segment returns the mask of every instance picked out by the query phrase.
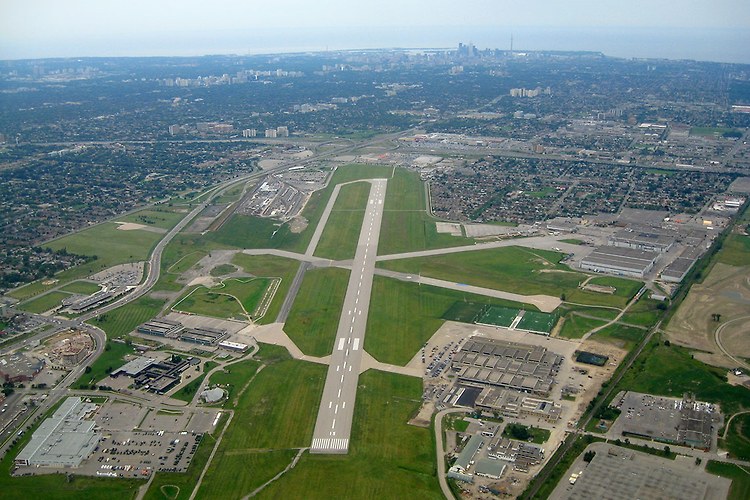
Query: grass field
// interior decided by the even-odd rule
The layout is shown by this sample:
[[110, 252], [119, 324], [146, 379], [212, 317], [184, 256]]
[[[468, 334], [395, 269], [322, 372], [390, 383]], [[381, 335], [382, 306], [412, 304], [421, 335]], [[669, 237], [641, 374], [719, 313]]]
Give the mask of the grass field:
[[[720, 404], [723, 413], [735, 413], [742, 409], [750, 409], [750, 389], [729, 385], [726, 381], [726, 370], [708, 366], [693, 358], [688, 350], [673, 345], [667, 346], [657, 340], [652, 340], [644, 350], [643, 354], [635, 361], [631, 369], [626, 372], [617, 388], [619, 390], [629, 390], [660, 395], [680, 397], [687, 392], [695, 393], [699, 400]], [[611, 393], [617, 394], [617, 389]]]
[[473, 239], [437, 233], [435, 224], [436, 220], [427, 213], [424, 184], [419, 177], [417, 172], [404, 169], [396, 169], [393, 177], [389, 180], [387, 189], [378, 251], [378, 255], [382, 255], [427, 249], [473, 244]]
[[175, 212], [166, 208], [161, 208], [155, 209], [148, 209], [116, 219], [117, 221], [124, 222], [130, 222], [163, 229], [170, 229], [176, 225], [187, 214]]
[[238, 393], [258, 370], [260, 363], [254, 360], [246, 360], [229, 365], [211, 375], [209, 381], [211, 385], [218, 384], [228, 391], [228, 400], [234, 403], [236, 401]]
[[296, 467], [261, 493], [260, 498], [290, 498], [325, 499], [336, 498], [359, 499], [404, 498], [437, 499], [442, 497], [435, 474], [435, 460], [430, 429], [411, 426], [406, 423], [418, 409], [422, 388], [421, 381], [415, 378], [370, 370], [360, 376], [349, 455], [343, 456], [305, 454]]
[[122, 337], [134, 330], [138, 325], [151, 319], [157, 315], [163, 306], [165, 302], [159, 299], [153, 299], [147, 295], [89, 321], [93, 325], [97, 326], [106, 332], [109, 339]]
[[235, 255], [232, 262], [240, 267], [246, 272], [259, 277], [281, 278], [281, 282], [264, 317], [257, 321], [261, 324], [267, 324], [275, 321], [281, 307], [293, 280], [299, 266], [299, 262], [294, 260], [270, 255], [252, 256], [240, 253]]
[[399, 365], [407, 364], [421, 347], [444, 322], [443, 316], [457, 303], [465, 301], [477, 303], [484, 302], [491, 305], [514, 306], [520, 309], [523, 305], [497, 299], [488, 298], [447, 289], [375, 276], [365, 339], [365, 349], [379, 361]]
[[565, 316], [565, 320], [559, 334], [559, 336], [567, 338], [581, 338], [586, 333], [592, 329], [605, 324], [606, 320], [593, 319], [579, 316], [574, 313]]
[[750, 460], [750, 414], [736, 415], [732, 420], [725, 439], [720, 439], [719, 445], [730, 452], [731, 457], [746, 461]]
[[737, 132], [737, 129], [725, 127], [691, 127], [689, 134], [695, 136], [706, 136], [704, 137], [720, 136], [725, 133], [730, 132]]
[[[19, 477], [11, 477], [10, 473], [13, 467], [13, 461], [19, 452], [24, 448], [31, 438], [33, 432], [26, 432], [22, 438], [14, 445], [10, 447], [0, 462], [0, 496], [5, 500], [28, 500], [32, 497], [55, 500], [66, 500], [82, 498], [94, 500], [110, 500], [114, 498], [134, 498], [140, 486], [145, 482], [134, 479], [99, 478], [84, 476], [73, 476], [69, 482], [64, 474], [48, 474]], [[59, 407], [59, 403], [48, 412], [46, 416], [50, 415]], [[36, 430], [37, 424], [31, 430]]]
[[517, 329], [536, 332], [549, 333], [551, 332], [557, 320], [557, 316], [553, 314], [531, 311], [526, 311], [516, 327]]
[[77, 294], [89, 295], [94, 293], [100, 290], [100, 286], [98, 284], [85, 281], [75, 281], [66, 285], [59, 290]]
[[547, 441], [552, 433], [549, 430], [541, 428], [519, 424], [508, 423], [503, 431], [502, 435], [512, 439], [520, 439], [521, 436], [528, 434], [529, 437], [523, 440], [537, 444], [541, 444]]
[[185, 376], [192, 375], [193, 379], [177, 391], [171, 396], [172, 398], [184, 401], [190, 403], [206, 375], [209, 371], [219, 364], [213, 361], [212, 361], [208, 361], [203, 364], [202, 372], [197, 372], [193, 369], [185, 373]]
[[517, 316], [520, 311], [519, 309], [514, 309], [494, 306], [486, 309], [486, 310], [478, 320], [479, 323], [488, 324], [505, 327], [510, 326]]
[[606, 276], [608, 277], [596, 277], [590, 280], [588, 284], [604, 286], [610, 286], [615, 288], [614, 295], [630, 300], [640, 289], [643, 285], [642, 282], [624, 278], [612, 277]]
[[337, 260], [344, 260], [354, 258], [364, 217], [365, 209], [371, 187], [370, 183], [362, 182], [342, 186], [319, 242], [315, 250], [315, 256]]
[[647, 332], [646, 330], [615, 323], [601, 330], [592, 336], [592, 338], [605, 341], [612, 343], [629, 351], [640, 341]]
[[[272, 477], [289, 463], [295, 452], [289, 449], [309, 446], [325, 377], [326, 366], [286, 359], [272, 364], [259, 371], [248, 389], [239, 397], [234, 419], [224, 436], [218, 452], [210, 467], [199, 492], [200, 498], [239, 498]], [[262, 453], [266, 450], [273, 455]], [[248, 468], [248, 463], [256, 466]]]
[[620, 322], [644, 326], [650, 326], [656, 323], [664, 311], [658, 307], [661, 302], [649, 298], [644, 295], [622, 316]]
[[71, 294], [59, 291], [52, 291], [24, 303], [19, 306], [21, 310], [39, 314], [54, 308], [60, 306], [62, 300], [71, 296]]
[[564, 254], [557, 252], [523, 248], [512, 246], [502, 248], [464, 252], [419, 258], [413, 258], [381, 262], [377, 266], [396, 271], [427, 276], [499, 290], [527, 294], [542, 294], [556, 296], [565, 295], [569, 301], [595, 305], [625, 306], [627, 298], [614, 295], [608, 295], [579, 290], [578, 285], [587, 275], [569, 270], [566, 266], [559, 264]]
[[332, 352], [350, 273], [348, 270], [336, 268], [324, 268], [307, 271], [288, 318], [284, 326], [284, 330], [300, 349], [306, 354], [316, 356], [325, 356]]
[[[133, 354], [134, 350], [131, 346], [124, 343], [108, 341], [106, 345], [105, 350], [99, 358], [92, 364], [90, 373], [85, 373], [74, 383], [73, 387], [79, 389], [87, 389], [93, 385], [98, 385], [101, 380], [106, 378], [112, 370], [116, 369], [124, 364], [124, 357], [129, 354]], [[104, 385], [108, 385], [105, 380]]]
[[205, 316], [226, 319], [245, 319], [242, 308], [236, 298], [226, 294], [221, 290], [200, 286], [190, 291], [173, 305], [172, 309], [176, 311], [183, 311]]
[[730, 234], [724, 242], [721, 250], [718, 255], [717, 261], [726, 264], [736, 266], [745, 266], [750, 265], [750, 236], [735, 234]]
[[732, 482], [727, 500], [745, 500], [750, 498], [750, 473], [745, 469], [733, 464], [720, 462], [711, 460], [706, 465], [706, 472], [728, 478], [732, 480]]
[[221, 264], [214, 267], [210, 270], [210, 275], [214, 277], [219, 277], [231, 274], [237, 271], [236, 267], [230, 264]]
[[488, 308], [487, 304], [463, 301], [457, 301], [442, 315], [442, 319], [466, 323], [476, 323]]

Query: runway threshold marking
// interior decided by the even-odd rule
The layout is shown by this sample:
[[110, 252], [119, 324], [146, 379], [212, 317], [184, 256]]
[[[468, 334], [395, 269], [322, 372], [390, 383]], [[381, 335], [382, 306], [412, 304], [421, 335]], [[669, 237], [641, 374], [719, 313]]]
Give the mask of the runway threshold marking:
[[339, 339], [338, 349], [339, 351], [343, 350], [344, 345], [345, 341], [345, 338], [340, 338], [342, 339]]

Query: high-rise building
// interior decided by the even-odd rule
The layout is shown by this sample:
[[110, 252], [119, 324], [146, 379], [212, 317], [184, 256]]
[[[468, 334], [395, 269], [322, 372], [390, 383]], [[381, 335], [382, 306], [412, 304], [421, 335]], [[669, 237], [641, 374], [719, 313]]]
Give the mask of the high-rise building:
[[265, 137], [268, 138], [276, 138], [277, 136], [277, 130], [275, 129], [266, 129], [265, 132]]
[[280, 126], [276, 128], [277, 137], [289, 137], [289, 132], [288, 127], [284, 126]]

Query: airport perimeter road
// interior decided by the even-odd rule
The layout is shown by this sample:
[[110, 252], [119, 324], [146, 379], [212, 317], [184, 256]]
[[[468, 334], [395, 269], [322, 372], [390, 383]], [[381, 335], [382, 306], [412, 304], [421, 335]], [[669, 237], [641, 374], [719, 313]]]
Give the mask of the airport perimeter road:
[[376, 179], [371, 181], [371, 188], [345, 298], [313, 436], [311, 453], [324, 454], [346, 454], [348, 450], [366, 326], [387, 183], [387, 179]]

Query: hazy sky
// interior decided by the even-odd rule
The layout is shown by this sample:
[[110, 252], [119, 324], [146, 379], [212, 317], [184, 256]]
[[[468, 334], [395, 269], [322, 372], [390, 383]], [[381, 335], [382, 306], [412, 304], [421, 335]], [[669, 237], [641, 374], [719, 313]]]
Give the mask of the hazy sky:
[[[260, 52], [267, 45], [292, 47], [291, 39], [301, 45], [325, 47], [329, 41], [316, 39], [322, 33], [334, 40], [336, 45], [347, 45], [352, 48], [372, 46], [376, 39], [380, 46], [396, 46], [413, 40], [416, 46], [431, 46], [438, 40], [452, 40], [451, 45], [466, 39], [451, 35], [451, 28], [456, 28], [455, 35], [471, 34], [471, 27], [487, 29], [495, 27], [506, 31], [532, 27], [562, 30], [581, 27], [612, 28], [630, 28], [702, 29], [750, 31], [750, 0], [367, 0], [99, 0], [0, 0], [0, 59], [36, 57], [103, 55], [148, 55], [178, 53], [214, 53], [221, 48]], [[440, 30], [420, 45], [418, 33], [429, 33], [429, 26]], [[409, 26], [415, 31], [409, 38]], [[377, 38], [368, 31], [379, 32]], [[319, 34], [302, 36], [302, 32]]]

